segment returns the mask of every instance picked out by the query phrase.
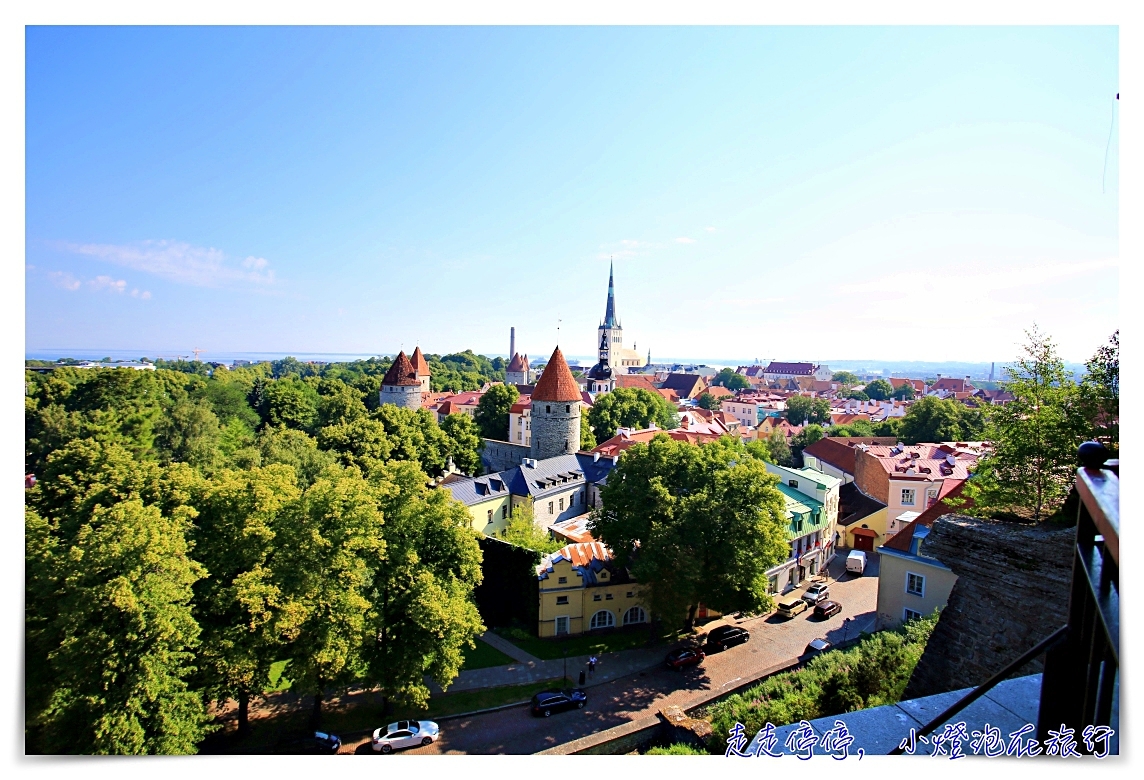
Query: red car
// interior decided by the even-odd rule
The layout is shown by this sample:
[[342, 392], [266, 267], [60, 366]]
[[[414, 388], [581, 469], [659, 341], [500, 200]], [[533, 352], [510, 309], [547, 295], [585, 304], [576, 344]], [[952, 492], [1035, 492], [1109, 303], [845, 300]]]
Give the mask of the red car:
[[703, 661], [705, 657], [704, 651], [695, 649], [686, 648], [673, 651], [667, 655], [665, 660], [668, 668], [678, 670], [682, 670], [684, 667], [697, 665]]

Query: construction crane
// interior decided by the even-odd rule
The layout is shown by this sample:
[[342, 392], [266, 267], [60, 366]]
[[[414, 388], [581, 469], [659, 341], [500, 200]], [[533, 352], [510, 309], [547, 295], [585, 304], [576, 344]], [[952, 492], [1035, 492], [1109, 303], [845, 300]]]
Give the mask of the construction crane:
[[195, 361], [198, 362], [199, 360], [199, 356], [203, 351], [205, 351], [200, 348], [195, 348], [191, 351], [193, 352], [195, 357]]

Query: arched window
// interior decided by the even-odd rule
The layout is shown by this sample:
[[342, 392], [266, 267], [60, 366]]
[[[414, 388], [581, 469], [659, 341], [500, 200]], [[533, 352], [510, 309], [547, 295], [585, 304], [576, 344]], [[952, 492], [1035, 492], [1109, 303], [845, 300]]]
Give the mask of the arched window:
[[602, 610], [595, 613], [592, 617], [590, 623], [590, 630], [613, 627], [615, 624], [614, 616], [609, 610]]
[[642, 607], [638, 606], [633, 606], [626, 611], [623, 620], [623, 625], [629, 625], [647, 622], [646, 614]]

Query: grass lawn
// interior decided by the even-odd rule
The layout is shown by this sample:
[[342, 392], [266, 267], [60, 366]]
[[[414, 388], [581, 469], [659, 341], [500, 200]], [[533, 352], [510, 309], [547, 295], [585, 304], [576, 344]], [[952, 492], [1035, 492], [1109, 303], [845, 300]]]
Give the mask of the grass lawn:
[[[598, 653], [621, 651], [647, 646], [651, 637], [650, 629], [646, 628], [619, 631], [602, 635], [580, 635], [559, 640], [540, 639], [519, 628], [497, 628], [495, 632], [532, 655], [545, 660], [562, 658], [566, 650], [569, 657]], [[676, 641], [681, 634], [674, 633], [656, 639], [656, 644]]]
[[508, 665], [513, 662], [513, 659], [485, 642], [478, 638], [474, 640], [476, 646], [472, 649], [463, 648], [464, 660], [461, 670], [469, 670]]

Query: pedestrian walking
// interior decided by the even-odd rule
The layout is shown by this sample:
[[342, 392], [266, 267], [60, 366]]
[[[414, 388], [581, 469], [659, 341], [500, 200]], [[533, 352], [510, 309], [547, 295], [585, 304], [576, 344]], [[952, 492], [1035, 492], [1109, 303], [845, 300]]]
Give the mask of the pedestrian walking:
[[589, 675], [594, 675], [594, 670], [598, 661], [597, 656], [593, 655], [589, 657], [588, 665]]

